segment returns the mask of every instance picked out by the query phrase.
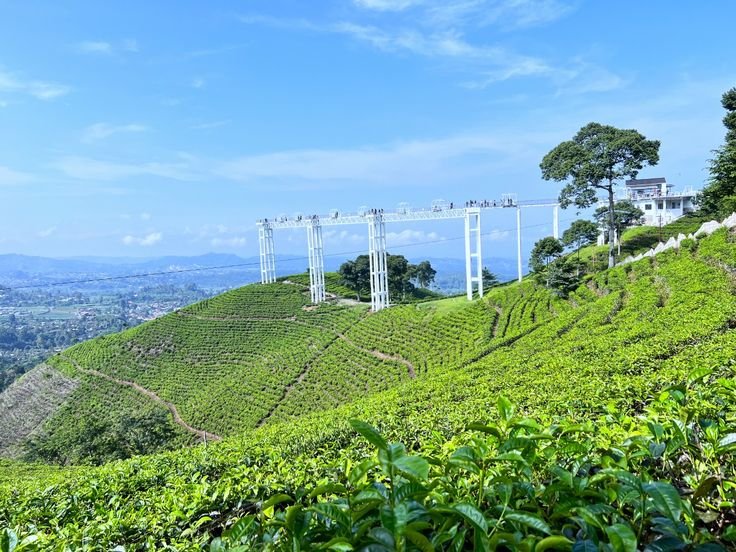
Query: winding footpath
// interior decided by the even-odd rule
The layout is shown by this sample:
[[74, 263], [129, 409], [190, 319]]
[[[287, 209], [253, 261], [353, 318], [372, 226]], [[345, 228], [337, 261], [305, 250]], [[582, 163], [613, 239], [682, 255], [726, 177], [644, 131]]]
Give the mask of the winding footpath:
[[130, 387], [169, 410], [175, 423], [190, 433], [197, 436], [204, 441], [218, 441], [222, 439], [219, 435], [195, 428], [182, 419], [175, 405], [163, 399], [152, 391], [135, 382], [126, 380], [122, 380], [96, 370], [81, 367], [77, 361], [64, 355], [61, 355], [63, 359], [67, 360], [81, 373], [105, 379], [122, 386]]

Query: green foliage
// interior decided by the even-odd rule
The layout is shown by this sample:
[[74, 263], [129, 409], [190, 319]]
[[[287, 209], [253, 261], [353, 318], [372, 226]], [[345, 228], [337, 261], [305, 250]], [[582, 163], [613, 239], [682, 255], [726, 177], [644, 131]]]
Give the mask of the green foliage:
[[414, 272], [414, 276], [419, 286], [423, 288], [427, 288], [434, 282], [436, 274], [436, 270], [432, 268], [431, 263], [425, 260], [416, 265], [416, 268]]
[[710, 160], [709, 167], [710, 177], [708, 185], [704, 188], [698, 199], [700, 206], [704, 213], [720, 218], [727, 216], [736, 210], [736, 87], [724, 93], [722, 97], [722, 106], [728, 112], [722, 121], [727, 130], [725, 143], [721, 147], [714, 151], [714, 157]]
[[[483, 548], [545, 550], [573, 548], [583, 550], [667, 549], [709, 550], [706, 545], [733, 548], [736, 489], [736, 390], [732, 359], [736, 358], [736, 299], [731, 272], [736, 259], [731, 235], [725, 229], [699, 241], [696, 251], [674, 251], [593, 275], [564, 300], [531, 281], [494, 288], [482, 301], [460, 303], [453, 300], [399, 307], [357, 319], [336, 307], [291, 311], [300, 326], [320, 322], [320, 335], [341, 321], [349, 328], [341, 332], [358, 349], [400, 356], [417, 367], [417, 378], [393, 383], [389, 389], [321, 411], [303, 400], [304, 413], [289, 423], [270, 423], [214, 444], [110, 463], [103, 466], [4, 479], [0, 487], [0, 527], [10, 528], [19, 540], [36, 538], [28, 550], [125, 549], [316, 549], [348, 550], [370, 543], [377, 549], [403, 543], [405, 550], [443, 550]], [[145, 337], [154, 323], [136, 331], [136, 350], [147, 353]], [[350, 378], [350, 370], [325, 374], [315, 385]], [[235, 305], [227, 308], [230, 323], [240, 323]], [[269, 340], [258, 333], [266, 352]], [[387, 363], [405, 369], [397, 360]]]
[[483, 267], [482, 272], [482, 280], [484, 289], [487, 290], [500, 284], [497, 276], [493, 273], [486, 267]]
[[561, 256], [564, 250], [564, 247], [561, 241], [553, 237], [549, 236], [541, 239], [536, 242], [531, 252], [530, 259], [530, 266], [534, 272], [541, 272], [553, 261]]
[[[515, 415], [513, 406], [504, 396], [498, 398], [496, 422], [469, 424], [466, 430], [445, 441], [438, 437], [429, 444], [427, 456], [410, 454], [402, 443], [389, 443], [372, 425], [352, 419], [351, 426], [375, 448], [375, 453], [346, 468], [337, 478], [291, 496], [279, 493], [261, 504], [258, 512], [243, 518], [210, 545], [210, 550], [297, 550], [320, 549], [345, 550], [543, 550], [547, 549], [633, 551], [644, 545], [650, 550], [680, 550], [709, 545], [708, 550], [725, 550], [718, 538], [731, 539], [722, 528], [734, 518], [723, 496], [736, 496], [732, 485], [712, 475], [733, 461], [736, 448], [736, 420], [714, 424], [701, 408], [713, 400], [728, 401], [736, 390], [734, 382], [722, 378], [711, 382], [713, 389], [704, 389], [703, 380], [711, 380], [711, 372], [700, 370], [690, 376], [690, 385], [668, 389], [648, 405], [645, 413], [632, 424], [626, 417], [607, 417], [610, 426], [622, 426], [630, 436], [607, 448], [595, 446], [595, 426], [561, 418], [546, 426], [531, 418]], [[667, 479], [677, 473], [676, 486]]]
[[[424, 261], [416, 265], [410, 264], [404, 256], [387, 254], [387, 275], [389, 291], [392, 302], [400, 301], [413, 296], [416, 290], [412, 280], [416, 281], [420, 287], [428, 287], [434, 280], [436, 272], [428, 261]], [[347, 261], [340, 266], [339, 273], [342, 279], [342, 284], [352, 290], [359, 296], [370, 296], [370, 263], [368, 255], [360, 255], [355, 260]]]
[[[644, 212], [633, 204], [631, 200], [622, 200], [616, 202], [613, 207], [613, 211], [614, 227], [618, 236], [622, 235], [623, 231], [627, 228], [641, 224], [644, 219]], [[593, 216], [599, 225], [603, 226], [607, 225], [609, 218], [609, 210], [608, 206], [603, 206], [596, 209]]]
[[577, 252], [582, 247], [591, 244], [595, 242], [599, 232], [599, 226], [593, 222], [583, 219], [577, 219], [571, 224], [569, 228], [564, 231], [561, 240], [563, 245], [567, 247], [574, 247]]
[[[587, 208], [596, 203], [599, 191], [605, 193], [609, 206], [609, 213], [608, 225], [609, 235], [613, 235], [615, 228], [615, 222], [613, 217], [614, 187], [615, 182], [624, 178], [635, 178], [640, 170], [647, 165], [656, 165], [659, 160], [659, 141], [647, 139], [637, 131], [632, 129], [622, 129], [597, 123], [590, 123], [580, 129], [573, 139], [560, 144], [546, 155], [540, 164], [543, 179], [567, 182], [560, 192], [559, 199], [561, 206], [565, 208], [573, 204], [581, 208]], [[609, 248], [609, 267], [613, 266], [614, 261], [613, 244], [611, 240]]]

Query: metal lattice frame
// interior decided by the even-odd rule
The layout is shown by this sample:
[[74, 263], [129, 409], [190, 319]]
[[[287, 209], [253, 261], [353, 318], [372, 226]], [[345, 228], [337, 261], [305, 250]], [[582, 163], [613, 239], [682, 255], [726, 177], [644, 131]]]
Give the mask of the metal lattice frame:
[[369, 243], [369, 259], [371, 291], [371, 302], [372, 310], [376, 312], [385, 308], [389, 307], [389, 297], [387, 271], [386, 236], [385, 223], [382, 214], [374, 214], [368, 216]]
[[310, 288], [311, 302], [317, 304], [325, 301], [325, 286], [323, 245], [321, 225], [318, 219], [313, 219], [307, 227], [308, 256], [309, 262]]
[[429, 209], [412, 210], [404, 206], [394, 212], [385, 212], [381, 209], [364, 210], [359, 214], [332, 213], [326, 217], [313, 216], [288, 219], [284, 216], [258, 221], [261, 271], [261, 283], [270, 283], [276, 281], [273, 230], [281, 228], [306, 228], [308, 235], [310, 278], [310, 289], [313, 303], [325, 301], [322, 226], [368, 224], [369, 230], [369, 253], [371, 277], [371, 302], [374, 312], [390, 306], [387, 280], [386, 238], [385, 223], [465, 218], [466, 258], [466, 288], [468, 299], [473, 299], [475, 287], [479, 296], [483, 295], [480, 219], [480, 213], [487, 210], [513, 208], [517, 209], [517, 257], [518, 279], [522, 279], [522, 267], [521, 208], [553, 207], [553, 236], [559, 239], [559, 203], [553, 199], [518, 201], [515, 194], [503, 194], [501, 201], [471, 202], [464, 207], [434, 205]]
[[474, 283], [478, 291], [478, 296], [483, 298], [482, 263], [481, 238], [481, 214], [479, 208], [469, 208], [465, 210], [465, 238], [466, 260], [466, 290], [468, 300], [472, 300], [474, 291]]
[[522, 268], [522, 250], [521, 227], [521, 208], [517, 206], [517, 214], [516, 218], [517, 222], [517, 261], [518, 281], [521, 282], [523, 277]]
[[273, 229], [270, 223], [266, 222], [258, 222], [259, 237], [260, 257], [261, 279], [261, 284], [272, 283], [276, 281], [275, 260], [275, 254], [273, 236]]

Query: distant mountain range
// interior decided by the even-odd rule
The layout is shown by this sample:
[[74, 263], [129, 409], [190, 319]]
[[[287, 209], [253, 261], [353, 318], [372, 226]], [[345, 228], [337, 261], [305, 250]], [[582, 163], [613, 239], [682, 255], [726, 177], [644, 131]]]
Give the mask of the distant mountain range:
[[[164, 283], [177, 284], [195, 283], [205, 288], [223, 289], [254, 282], [260, 278], [259, 257], [243, 257], [233, 254], [209, 253], [196, 256], [170, 256], [146, 258], [124, 257], [89, 257], [55, 258], [10, 254], [0, 255], [0, 285], [11, 287], [54, 284], [75, 280], [141, 275], [141, 277], [100, 282], [72, 284], [68, 285], [78, 291], [137, 287]], [[427, 259], [437, 271], [436, 286], [447, 291], [456, 291], [464, 288], [465, 259], [431, 257]], [[276, 261], [278, 275], [287, 275], [306, 271], [308, 264], [307, 258], [277, 254]], [[503, 281], [513, 279], [516, 275], [516, 260], [507, 258], [489, 258], [483, 263]], [[327, 257], [325, 263], [326, 270], [335, 272], [346, 259]], [[413, 263], [426, 259], [410, 258]], [[160, 272], [171, 273], [162, 275], [147, 275]]]

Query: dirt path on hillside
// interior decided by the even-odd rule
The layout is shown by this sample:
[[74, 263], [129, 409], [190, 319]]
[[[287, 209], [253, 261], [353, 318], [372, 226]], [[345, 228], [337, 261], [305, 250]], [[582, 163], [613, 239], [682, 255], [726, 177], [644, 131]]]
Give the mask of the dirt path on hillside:
[[381, 360], [386, 360], [398, 362], [407, 367], [407, 372], [412, 379], [416, 378], [416, 372], [412, 363], [400, 356], [396, 355], [392, 355], [373, 349], [366, 349], [358, 345], [343, 334], [337, 333], [338, 337], [353, 347], [372, 356]]
[[280, 398], [276, 401], [262, 418], [257, 422], [256, 427], [261, 427], [266, 423], [276, 410], [286, 399], [293, 389], [303, 381], [314, 363], [320, 359], [334, 342], [339, 338], [336, 334], [317, 354], [305, 364], [300, 372], [294, 380], [285, 387]]
[[229, 321], [233, 322], [240, 321], [248, 321], [252, 322], [265, 321], [283, 321], [290, 322], [314, 329], [318, 329], [335, 333], [338, 337], [357, 349], [377, 358], [381, 360], [389, 360], [398, 362], [406, 366], [408, 374], [412, 379], [416, 377], [416, 370], [411, 362], [397, 355], [392, 355], [373, 349], [366, 349], [359, 346], [343, 334], [336, 332], [332, 329], [328, 328], [324, 328], [298, 319], [294, 316], [285, 318], [279, 318], [265, 317], [261, 318], [253, 317], [234, 318], [216, 317], [205, 317], [193, 314], [178, 312], [179, 315], [200, 320], [225, 321]]
[[164, 400], [152, 391], [132, 381], [122, 380], [96, 370], [81, 367], [77, 361], [69, 357], [61, 355], [61, 357], [73, 364], [77, 370], [85, 374], [102, 378], [120, 385], [130, 387], [168, 409], [172, 416], [175, 423], [187, 431], [197, 436], [204, 441], [208, 440], [213, 441], [218, 441], [223, 439], [218, 435], [195, 428], [183, 420], [174, 404]]
[[495, 318], [493, 326], [492, 333], [493, 338], [497, 337], [497, 333], [500, 320], [503, 313], [502, 309], [498, 306], [494, 306], [495, 311], [496, 311], [498, 316]]

